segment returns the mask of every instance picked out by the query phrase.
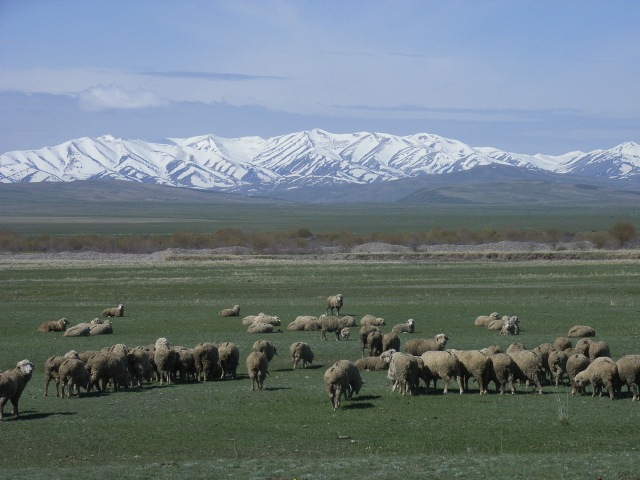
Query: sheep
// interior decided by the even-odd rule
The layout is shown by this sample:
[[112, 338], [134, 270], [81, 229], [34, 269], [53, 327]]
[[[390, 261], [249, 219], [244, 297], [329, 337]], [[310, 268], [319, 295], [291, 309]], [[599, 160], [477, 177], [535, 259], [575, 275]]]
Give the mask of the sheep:
[[352, 317], [348, 317], [348, 316], [340, 318], [333, 316], [328, 316], [323, 314], [318, 318], [317, 323], [320, 327], [321, 331], [321, 337], [323, 340], [327, 340], [326, 333], [331, 332], [335, 333], [336, 340], [340, 340], [340, 333], [342, 329], [349, 326], [352, 321]]
[[256, 385], [259, 391], [264, 389], [264, 381], [268, 373], [268, 364], [269, 362], [266, 355], [262, 352], [258, 351], [251, 351], [246, 360], [246, 365], [247, 371], [252, 382], [252, 390], [255, 391]]
[[281, 329], [274, 330], [274, 326], [271, 324], [265, 323], [258, 321], [253, 322], [247, 329], [247, 333], [254, 334], [261, 334], [268, 333], [281, 332]]
[[338, 316], [343, 305], [344, 299], [342, 294], [338, 294], [327, 297], [325, 312], [326, 314], [330, 310], [332, 315], [336, 309]]
[[171, 344], [166, 338], [162, 337], [156, 340], [154, 354], [154, 362], [156, 366], [156, 374], [159, 379], [161, 386], [165, 380], [169, 383], [171, 383], [173, 376], [173, 372], [175, 364], [178, 360], [178, 356]]
[[487, 394], [487, 387], [490, 380], [491, 372], [491, 362], [488, 356], [478, 350], [451, 350], [459, 359], [461, 367], [461, 374], [464, 386], [464, 390], [468, 392], [468, 381], [471, 376], [476, 380], [479, 386], [479, 394]]
[[391, 357], [397, 350], [392, 349], [384, 352], [379, 356], [375, 357], [371, 356], [357, 359], [354, 363], [359, 370], [366, 370], [370, 371], [383, 370], [388, 370], [391, 359]]
[[78, 356], [80, 360], [82, 360], [85, 365], [86, 365], [89, 359], [99, 351], [93, 350], [86, 350], [88, 351], [83, 351], [78, 353]]
[[346, 341], [347, 340], [349, 339], [350, 335], [350, 331], [349, 327], [345, 327], [340, 330], [340, 338]]
[[354, 393], [358, 394], [361, 389], [363, 384], [362, 379], [360, 373], [358, 369], [352, 361], [346, 360], [339, 360], [333, 365], [336, 365], [340, 368], [342, 368], [346, 371], [349, 384], [347, 389], [345, 395], [347, 399], [351, 399]]
[[596, 335], [596, 330], [589, 326], [575, 325], [569, 329], [567, 336], [572, 338], [579, 337], [592, 337]]
[[387, 333], [383, 335], [382, 340], [382, 351], [386, 351], [392, 349], [399, 351], [401, 344], [400, 339], [396, 333], [392, 331]]
[[321, 329], [317, 323], [318, 317], [314, 316], [298, 316], [295, 320], [288, 324], [287, 329], [293, 331], [300, 331], [304, 330], [308, 331]]
[[60, 365], [65, 359], [70, 358], [80, 359], [79, 354], [75, 350], [71, 350], [63, 356], [54, 356], [50, 357], [46, 360], [44, 365], [45, 375], [45, 391], [44, 395], [48, 397], [48, 387], [51, 380], [55, 378], [56, 384], [56, 396], [59, 396], [59, 369]]
[[640, 355], [625, 355], [619, 359], [616, 363], [619, 378], [622, 385], [626, 384], [628, 391], [632, 392], [632, 401], [640, 400]]
[[265, 354], [269, 363], [275, 355], [277, 355], [277, 350], [273, 343], [267, 340], [259, 340], [253, 343], [252, 350], [255, 351], [259, 351]]
[[498, 345], [492, 345], [479, 350], [486, 355], [491, 356], [498, 353], [503, 353], [501, 347]]
[[176, 378], [178, 373], [180, 374], [180, 381], [183, 383], [190, 379], [195, 379], [197, 374], [196, 369], [193, 349], [182, 346], [175, 346], [174, 349], [177, 354], [177, 360], [174, 365], [173, 371]]
[[114, 391], [118, 391], [120, 386], [128, 387], [131, 382], [131, 376], [129, 372], [127, 363], [118, 355], [114, 353], [106, 351], [100, 351], [87, 360], [86, 368], [90, 374], [90, 390], [94, 385], [99, 391], [104, 393], [109, 382], [113, 382]]
[[402, 333], [414, 333], [415, 325], [415, 320], [410, 318], [404, 323], [397, 324], [392, 327], [392, 332], [397, 334]]
[[126, 345], [122, 344], [115, 344], [108, 347], [103, 348], [102, 351], [108, 352], [113, 354], [117, 356], [125, 365], [128, 365], [128, 360], [129, 349]]
[[[369, 347], [369, 356], [378, 356], [384, 351], [383, 346], [383, 334], [380, 332], [374, 332], [369, 333], [367, 337], [367, 344]], [[364, 347], [361, 355], [364, 357]]]
[[144, 347], [135, 347], [128, 352], [128, 368], [132, 378], [132, 382], [134, 386], [142, 387], [143, 381], [150, 382], [155, 368], [152, 363], [150, 352]]
[[548, 360], [550, 352], [554, 350], [553, 344], [548, 343], [544, 343], [535, 348], [531, 350], [538, 355], [541, 360], [544, 373], [545, 380], [547, 377], [551, 378], [551, 372]]
[[3, 421], [4, 409], [6, 403], [10, 400], [13, 406], [12, 415], [17, 418], [19, 417], [19, 411], [18, 406], [19, 400], [27, 384], [31, 378], [34, 366], [29, 360], [25, 359], [18, 362], [15, 368], [0, 373], [0, 421]]
[[595, 341], [590, 344], [588, 354], [590, 361], [593, 362], [596, 358], [603, 357], [609, 357], [611, 356], [609, 347], [607, 343], [603, 341]]
[[367, 345], [368, 347], [367, 341], [369, 333], [374, 332], [380, 332], [380, 329], [378, 327], [374, 326], [365, 325], [360, 328], [359, 332], [360, 340], [360, 344], [363, 350]]
[[387, 377], [392, 383], [392, 392], [398, 388], [400, 393], [404, 396], [407, 392], [411, 395], [416, 392], [419, 386], [419, 381], [422, 375], [423, 363], [421, 357], [399, 352], [395, 352], [391, 357], [388, 370]]
[[281, 322], [280, 318], [276, 316], [270, 315], [261, 312], [257, 315], [252, 315], [244, 317], [242, 321], [242, 326], [249, 326], [253, 324], [259, 323], [268, 324], [274, 326], [280, 326]]
[[88, 323], [82, 322], [84, 323], [79, 323], [70, 327], [67, 327], [63, 335], [66, 337], [72, 337], [89, 336], [92, 324]]
[[580, 372], [586, 369], [590, 364], [588, 357], [580, 353], [575, 353], [569, 356], [568, 356], [565, 368], [572, 388], [572, 395], [575, 395], [577, 392], [575, 381], [575, 376]]
[[576, 390], [580, 393], [584, 394], [586, 385], [592, 384], [592, 398], [597, 395], [602, 396], [602, 389], [606, 387], [609, 393], [610, 400], [614, 400], [619, 379], [617, 369], [617, 365], [608, 357], [598, 357], [584, 370], [578, 373], [574, 379]]
[[423, 363], [422, 373], [422, 377], [425, 382], [428, 390], [432, 379], [434, 391], [436, 391], [437, 383], [437, 379], [443, 379], [445, 383], [444, 387], [443, 394], [447, 394], [449, 385], [451, 378], [455, 378], [458, 384], [460, 394], [464, 393], [460, 361], [457, 356], [452, 352], [447, 350], [443, 351], [435, 350], [437, 351], [426, 351], [420, 357]]
[[589, 355], [590, 344], [594, 342], [591, 339], [587, 338], [581, 338], [576, 344], [575, 349], [574, 349], [576, 353], [580, 353], [588, 357]]
[[119, 306], [107, 308], [102, 311], [102, 316], [105, 317], [123, 317], [124, 315], [124, 305], [122, 304], [117, 305]]
[[405, 352], [413, 355], [418, 356], [427, 351], [440, 351], [444, 349], [449, 339], [444, 333], [435, 335], [432, 339], [413, 339], [406, 342], [404, 348]]
[[506, 353], [509, 354], [515, 351], [526, 350], [528, 349], [521, 343], [516, 342], [511, 344], [507, 348]]
[[567, 337], [558, 337], [552, 342], [553, 347], [557, 350], [561, 350], [572, 349], [573, 347], [572, 341]]
[[91, 325], [89, 334], [92, 335], [113, 334], [113, 330], [112, 325], [110, 320], [106, 320], [101, 324]]
[[474, 322], [475, 326], [482, 326], [487, 327], [490, 322], [494, 320], [498, 320], [501, 318], [497, 312], [494, 312], [489, 315], [482, 315], [477, 317]]
[[212, 343], [199, 343], [194, 347], [193, 352], [196, 375], [196, 379], [199, 381], [206, 381], [210, 378], [214, 378], [219, 369], [219, 361], [220, 357], [218, 348]]
[[335, 363], [324, 372], [324, 383], [330, 399], [333, 410], [336, 410], [340, 405], [340, 400], [343, 394], [345, 398], [350, 387], [349, 380], [349, 376], [346, 369], [342, 366]]
[[354, 327], [356, 326], [356, 322], [354, 318], [351, 316], [348, 315], [341, 317], [340, 320], [343, 326], [346, 327]]
[[385, 321], [383, 318], [379, 318], [372, 315], [367, 314], [362, 317], [360, 321], [360, 325], [362, 326], [364, 325], [381, 326], [385, 325]]
[[501, 335], [518, 335], [520, 330], [518, 317], [513, 316], [504, 322], [500, 332]]
[[529, 350], [524, 349], [507, 352], [514, 361], [517, 367], [516, 372], [516, 379], [524, 382], [533, 384], [537, 387], [539, 395], [543, 393], [542, 390], [541, 381], [544, 375], [542, 363], [540, 356]]
[[511, 394], [515, 394], [514, 380], [516, 376], [516, 370], [517, 368], [514, 361], [508, 354], [500, 352], [496, 352], [488, 354], [490, 361], [490, 380], [494, 382], [496, 389], [500, 394], [504, 394], [505, 387], [508, 383]]
[[562, 350], [554, 350], [548, 353], [547, 363], [549, 368], [549, 371], [553, 379], [555, 386], [558, 387], [566, 371], [566, 366], [568, 358], [567, 354]]
[[218, 314], [219, 317], [235, 317], [239, 316], [240, 312], [240, 307], [239, 305], [235, 305], [231, 308], [226, 308], [219, 311]]
[[68, 325], [69, 325], [69, 321], [65, 318], [61, 318], [60, 320], [44, 322], [38, 327], [38, 331], [43, 332], [58, 332], [65, 331]]
[[237, 368], [239, 364], [239, 359], [240, 357], [239, 350], [235, 344], [231, 342], [217, 342], [213, 344], [218, 348], [219, 360], [222, 371], [220, 379], [224, 379], [229, 376], [233, 379], [237, 379]]
[[314, 358], [314, 355], [308, 343], [302, 342], [294, 342], [290, 347], [290, 351], [293, 362], [293, 369], [296, 369], [298, 362], [302, 360], [302, 368], [306, 368], [306, 366], [312, 363]]
[[87, 391], [89, 391], [91, 379], [89, 372], [82, 361], [80, 359], [66, 358], [61, 364], [59, 368], [59, 373], [60, 383], [62, 384], [61, 393], [61, 397], [65, 399], [65, 388], [67, 391], [67, 398], [70, 398], [74, 391], [74, 387], [77, 391], [78, 397], [80, 396], [80, 387], [84, 388]]

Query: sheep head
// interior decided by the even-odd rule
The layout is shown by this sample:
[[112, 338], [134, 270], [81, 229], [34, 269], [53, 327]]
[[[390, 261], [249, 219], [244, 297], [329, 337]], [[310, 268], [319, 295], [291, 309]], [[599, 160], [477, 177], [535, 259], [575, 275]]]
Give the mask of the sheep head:
[[437, 344], [443, 347], [445, 346], [449, 339], [444, 333], [440, 333], [442, 334], [437, 334], [434, 338]]
[[20, 374], [23, 376], [30, 376], [34, 368], [34, 366], [29, 360], [25, 359], [20, 361], [16, 364], [16, 367], [20, 370]]

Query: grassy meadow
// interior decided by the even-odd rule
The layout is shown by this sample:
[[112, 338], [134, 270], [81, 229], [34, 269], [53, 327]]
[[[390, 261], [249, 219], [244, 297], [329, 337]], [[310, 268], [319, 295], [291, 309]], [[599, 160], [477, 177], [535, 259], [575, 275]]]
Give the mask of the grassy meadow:
[[[416, 337], [430, 337], [443, 331], [450, 337], [449, 348], [468, 349], [520, 341], [530, 348], [564, 335], [573, 324], [591, 324], [609, 344], [614, 358], [640, 351], [639, 261], [437, 262], [282, 260], [171, 261], [147, 264], [0, 262], [1, 345], [0, 368], [6, 369], [27, 357], [37, 368], [20, 401], [21, 419], [6, 416], [0, 427], [0, 478], [298, 478], [303, 479], [386, 478], [567, 478], [640, 479], [640, 407], [624, 394], [622, 399], [574, 397], [567, 386], [545, 386], [542, 397], [520, 386], [516, 395], [478, 395], [475, 383], [465, 395], [438, 392], [404, 397], [390, 390], [385, 372], [361, 372], [365, 383], [362, 392], [333, 412], [323, 384], [323, 373], [336, 359], [356, 359], [361, 355], [355, 327], [350, 341], [321, 340], [319, 332], [290, 332], [285, 326], [297, 316], [323, 314], [326, 295], [341, 293], [346, 297], [342, 312], [358, 319], [369, 313], [387, 319], [383, 332], [411, 317], [416, 320]], [[232, 341], [240, 348], [239, 380], [164, 385], [148, 384], [144, 388], [64, 399], [44, 395], [43, 365], [46, 357], [123, 343], [129, 346], [150, 344], [163, 335], [174, 344], [192, 347], [202, 341]], [[65, 317], [73, 324], [98, 317], [103, 308], [125, 303], [125, 317], [113, 319], [113, 335], [72, 339], [36, 331], [41, 322]], [[272, 360], [264, 391], [252, 392], [243, 362], [255, 340], [266, 337], [276, 345], [279, 355]], [[519, 337], [504, 337], [473, 324], [476, 316], [494, 311], [519, 316], [523, 330]], [[240, 318], [262, 312], [282, 318], [282, 333], [249, 335]], [[288, 347], [295, 341], [308, 341], [316, 355], [311, 368], [293, 370]], [[240, 303], [242, 317], [217, 318], [218, 310]]]

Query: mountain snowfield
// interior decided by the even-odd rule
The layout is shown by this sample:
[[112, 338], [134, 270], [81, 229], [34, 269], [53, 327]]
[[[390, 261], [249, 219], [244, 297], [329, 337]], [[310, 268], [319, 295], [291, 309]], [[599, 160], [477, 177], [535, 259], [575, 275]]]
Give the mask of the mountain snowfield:
[[268, 138], [255, 137], [225, 138], [209, 135], [182, 139], [173, 137], [163, 144], [116, 138], [110, 135], [93, 138], [84, 137], [37, 150], [7, 152], [0, 156], [0, 183], [37, 182], [62, 182], [84, 180], [113, 179], [248, 194], [259, 194], [315, 186], [333, 186], [341, 184], [369, 184], [423, 175], [446, 174], [492, 164], [513, 166], [521, 169], [572, 175], [640, 181], [640, 144], [627, 142], [610, 149], [587, 152], [571, 152], [560, 156], [515, 154], [488, 147], [471, 147], [459, 141], [424, 133], [406, 136], [364, 132], [348, 134], [335, 134], [315, 129]]

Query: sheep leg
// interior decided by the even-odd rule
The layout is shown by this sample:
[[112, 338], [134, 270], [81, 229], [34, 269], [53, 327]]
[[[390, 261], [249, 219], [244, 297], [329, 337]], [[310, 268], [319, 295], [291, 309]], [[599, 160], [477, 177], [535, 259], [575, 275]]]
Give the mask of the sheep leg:
[[0, 400], [0, 421], [4, 420], [3, 419], [3, 415], [5, 404], [7, 403], [8, 399], [8, 397], [1, 397]]

